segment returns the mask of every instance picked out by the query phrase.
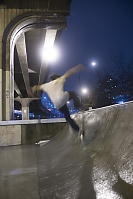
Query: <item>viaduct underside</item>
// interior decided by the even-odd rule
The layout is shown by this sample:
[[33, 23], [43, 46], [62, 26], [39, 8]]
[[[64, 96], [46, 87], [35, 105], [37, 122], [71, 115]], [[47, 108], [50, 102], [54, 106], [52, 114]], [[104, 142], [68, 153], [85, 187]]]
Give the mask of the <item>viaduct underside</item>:
[[55, 44], [58, 40], [60, 36], [62, 31], [66, 26], [66, 18], [70, 12], [70, 0], [23, 0], [23, 2], [19, 0], [5, 0], [7, 1], [2, 0], [0, 4], [0, 58], [1, 56], [0, 63], [0, 120], [12, 120], [14, 115], [14, 102], [20, 103], [22, 107], [22, 119], [29, 119], [29, 105], [31, 101], [36, 100], [32, 96], [31, 89], [32, 85], [45, 83], [47, 79], [49, 72], [49, 67], [47, 63], [39, 57], [39, 49], [43, 48], [47, 44], [45, 43], [50, 43], [51, 46]]

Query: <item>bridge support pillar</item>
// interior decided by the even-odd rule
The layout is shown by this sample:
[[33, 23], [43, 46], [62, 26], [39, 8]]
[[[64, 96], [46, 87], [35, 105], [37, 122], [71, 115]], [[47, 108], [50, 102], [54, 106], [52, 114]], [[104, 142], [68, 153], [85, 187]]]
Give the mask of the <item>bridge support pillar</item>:
[[[2, 59], [0, 59], [0, 122], [2, 119]], [[0, 39], [0, 57], [2, 57], [2, 45], [1, 36]]]
[[29, 120], [29, 103], [25, 104], [26, 103], [22, 104], [22, 120]]
[[17, 101], [21, 103], [22, 109], [22, 120], [29, 120], [29, 104], [31, 100], [30, 98], [18, 98], [17, 100], [15, 99]]
[[29, 106], [30, 102], [34, 100], [38, 100], [38, 98], [15, 98], [15, 101], [17, 101], [21, 103], [22, 109], [22, 120], [29, 120]]

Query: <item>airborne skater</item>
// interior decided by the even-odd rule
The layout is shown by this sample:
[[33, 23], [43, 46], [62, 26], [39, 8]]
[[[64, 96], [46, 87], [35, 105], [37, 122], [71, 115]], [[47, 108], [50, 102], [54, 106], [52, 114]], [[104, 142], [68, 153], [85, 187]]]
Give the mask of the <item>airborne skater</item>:
[[81, 64], [80, 64], [75, 67], [74, 67], [66, 72], [64, 75], [60, 76], [55, 74], [50, 76], [51, 81], [47, 83], [40, 85], [36, 85], [32, 87], [32, 91], [34, 96], [38, 93], [37, 92], [41, 90], [42, 91], [47, 93], [51, 101], [54, 105], [54, 107], [58, 109], [58, 110], [64, 114], [66, 120], [76, 132], [79, 132], [79, 127], [76, 123], [70, 116], [70, 114], [68, 108], [66, 104], [70, 99], [73, 99], [74, 103], [75, 106], [79, 108], [80, 108], [80, 102], [78, 98], [74, 92], [70, 91], [71, 92], [64, 91], [64, 84], [67, 78], [71, 76], [71, 75], [84, 69], [84, 66]]

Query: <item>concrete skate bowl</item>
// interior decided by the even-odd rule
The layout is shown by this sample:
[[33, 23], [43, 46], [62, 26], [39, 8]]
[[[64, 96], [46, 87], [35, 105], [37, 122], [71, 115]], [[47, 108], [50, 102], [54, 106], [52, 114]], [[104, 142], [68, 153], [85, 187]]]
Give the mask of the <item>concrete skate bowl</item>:
[[80, 126], [84, 128], [84, 140], [82, 144], [79, 138], [80, 137], [73, 133], [71, 128], [67, 126], [63, 129], [61, 129], [58, 135], [45, 145], [39, 147], [38, 154], [38, 163], [39, 185], [40, 198], [43, 199], [111, 199], [133, 199], [133, 120], [133, 102], [120, 105], [116, 105], [94, 110], [74, 115], [73, 117]]

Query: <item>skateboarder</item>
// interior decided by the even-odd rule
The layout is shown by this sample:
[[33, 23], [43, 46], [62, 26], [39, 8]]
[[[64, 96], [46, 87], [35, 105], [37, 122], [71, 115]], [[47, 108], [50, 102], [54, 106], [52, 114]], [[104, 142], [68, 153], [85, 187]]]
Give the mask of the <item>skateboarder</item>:
[[66, 104], [70, 99], [73, 99], [74, 101], [74, 105], [77, 107], [81, 106], [80, 105], [79, 100], [75, 93], [71, 91], [69, 92], [63, 90], [64, 86], [64, 84], [67, 78], [71, 76], [71, 75], [84, 69], [84, 66], [81, 64], [80, 64], [75, 67], [74, 67], [66, 72], [64, 75], [60, 76], [55, 74], [50, 77], [51, 81], [48, 83], [47, 83], [40, 85], [36, 85], [32, 87], [32, 91], [34, 96], [36, 95], [39, 90], [40, 90], [47, 93], [48, 95], [55, 107], [63, 113], [66, 119], [66, 120], [71, 126], [75, 131], [79, 132], [79, 128], [75, 121], [70, 117], [70, 114], [68, 108]]

